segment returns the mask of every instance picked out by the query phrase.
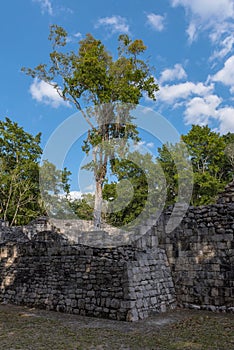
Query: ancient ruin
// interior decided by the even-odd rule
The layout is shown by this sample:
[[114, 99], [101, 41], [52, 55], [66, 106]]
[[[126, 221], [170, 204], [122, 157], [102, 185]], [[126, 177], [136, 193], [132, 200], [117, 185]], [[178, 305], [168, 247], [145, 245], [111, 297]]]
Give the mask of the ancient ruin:
[[[84, 315], [110, 318], [120, 320], [134, 321], [146, 318], [152, 312], [162, 312], [177, 306], [216, 311], [234, 312], [234, 183], [230, 183], [215, 204], [201, 207], [190, 207], [179, 226], [172, 231], [168, 230], [167, 224], [172, 208], [165, 210], [158, 221], [152, 226], [144, 236], [132, 235], [130, 239], [120, 246], [111, 246], [110, 235], [117, 235], [112, 239], [117, 242], [123, 232], [114, 233], [105, 231], [91, 232], [84, 232], [81, 221], [70, 222], [60, 221], [48, 222], [46, 218], [41, 218], [27, 226], [9, 228], [5, 222], [1, 222], [0, 235], [0, 302], [19, 304]], [[103, 248], [97, 242], [103, 242]], [[181, 215], [178, 208], [178, 217]]]

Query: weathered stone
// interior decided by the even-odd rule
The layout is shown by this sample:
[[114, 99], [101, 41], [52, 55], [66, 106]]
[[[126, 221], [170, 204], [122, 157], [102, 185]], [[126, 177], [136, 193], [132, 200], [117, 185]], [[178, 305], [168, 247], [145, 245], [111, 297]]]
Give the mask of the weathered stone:
[[[60, 222], [60, 232], [56, 231], [49, 222], [34, 223], [24, 228], [11, 228], [0, 222], [0, 301], [26, 304], [64, 312], [122, 320], [133, 321], [147, 317], [152, 310], [162, 312], [174, 307], [178, 304], [185, 307], [233, 312], [234, 308], [234, 244], [233, 240], [234, 220], [234, 205], [233, 201], [234, 181], [222, 196], [222, 201], [218, 204], [198, 208], [190, 207], [182, 221], [180, 215], [184, 206], [177, 205], [174, 223], [179, 223], [177, 228], [170, 232], [167, 224], [173, 208], [167, 209], [153, 226], [149, 224], [147, 233], [142, 237], [135, 233], [131, 232], [131, 245], [109, 248], [104, 246], [110, 241], [120, 243], [120, 237], [127, 237], [126, 233], [120, 231], [93, 231], [85, 232], [81, 230], [83, 224], [78, 221]], [[90, 247], [72, 243], [72, 239], [88, 243]], [[103, 248], [98, 247], [103, 239]]]

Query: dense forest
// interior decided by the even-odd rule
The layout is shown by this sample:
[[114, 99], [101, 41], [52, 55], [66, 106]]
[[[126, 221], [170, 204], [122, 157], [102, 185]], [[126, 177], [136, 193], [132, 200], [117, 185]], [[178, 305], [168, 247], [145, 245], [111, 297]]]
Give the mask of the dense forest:
[[[48, 162], [40, 163], [42, 151], [40, 144], [41, 140], [41, 133], [34, 136], [27, 132], [16, 123], [7, 118], [0, 122], [0, 159], [1, 163], [0, 178], [0, 218], [8, 221], [10, 225], [19, 225], [26, 224], [36, 217], [47, 214], [47, 209], [42, 199], [50, 197], [50, 199], [62, 192], [74, 213], [81, 219], [93, 220], [94, 195], [84, 193], [81, 199], [69, 200], [70, 185], [69, 180], [70, 173], [68, 169], [57, 170], [54, 165]], [[148, 198], [148, 178], [152, 179], [154, 191], [152, 198], [154, 198], [148, 210], [153, 210], [162, 200], [162, 190], [166, 191], [165, 206], [173, 204], [177, 201], [179, 180], [175, 162], [180, 156], [178, 144], [164, 144], [157, 150], [155, 158], [150, 153], [142, 154], [138, 151], [134, 151], [131, 155], [131, 160], [121, 159], [112, 160], [111, 170], [116, 180], [110, 183], [106, 177], [103, 189], [103, 198], [111, 206], [115, 199], [125, 193], [125, 198], [129, 185], [118, 187], [118, 182], [126, 180], [131, 182], [133, 192], [129, 193], [130, 201], [118, 211], [112, 210], [103, 214], [105, 221], [117, 226], [130, 222], [138, 216], [143, 209]], [[185, 135], [181, 135], [181, 140], [187, 147], [189, 158], [192, 164], [194, 182], [192, 195], [190, 204], [196, 206], [214, 203], [219, 193], [224, 189], [225, 185], [233, 179], [234, 139], [234, 134], [221, 135], [213, 131], [207, 126], [193, 125], [190, 131]], [[43, 174], [43, 180], [47, 185], [46, 193], [41, 193], [39, 183], [39, 174]], [[62, 204], [65, 200], [61, 200], [60, 204], [55, 213], [56, 218], [64, 214]], [[162, 176], [162, 168], [165, 186], [161, 186]], [[147, 174], [141, 169], [147, 169]]]

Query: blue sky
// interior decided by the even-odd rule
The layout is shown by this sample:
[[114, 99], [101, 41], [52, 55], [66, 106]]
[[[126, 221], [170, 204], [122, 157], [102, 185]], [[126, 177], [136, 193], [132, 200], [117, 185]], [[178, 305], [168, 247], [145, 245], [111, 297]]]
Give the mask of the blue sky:
[[120, 1], [106, 0], [101, 1], [87, 0], [23, 0], [17, 1], [9, 0], [1, 2], [0, 21], [1, 49], [0, 82], [0, 115], [2, 119], [6, 116], [22, 125], [30, 133], [42, 132], [42, 146], [44, 146], [53, 131], [58, 125], [75, 111], [72, 107], [65, 104], [53, 90], [44, 83], [32, 80], [20, 71], [22, 66], [33, 67], [40, 63], [47, 61], [50, 48], [48, 40], [49, 26], [54, 23], [63, 26], [69, 33], [71, 42], [69, 47], [75, 48], [77, 42], [88, 32], [101, 39], [111, 53], [116, 54], [117, 39], [119, 34], [128, 33], [132, 39], [141, 38], [148, 48], [147, 53], [151, 65], [155, 67], [155, 77], [161, 89], [157, 94], [157, 101], [153, 103], [143, 98], [140, 104], [149, 106], [160, 113], [172, 123], [179, 133], [186, 133], [193, 124], [208, 125], [213, 129], [221, 133], [234, 132], [234, 26], [234, 0], [140, 0]]

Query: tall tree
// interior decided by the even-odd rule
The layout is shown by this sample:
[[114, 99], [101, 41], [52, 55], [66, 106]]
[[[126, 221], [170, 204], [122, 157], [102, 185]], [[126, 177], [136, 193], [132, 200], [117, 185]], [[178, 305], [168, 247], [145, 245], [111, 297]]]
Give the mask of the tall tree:
[[192, 201], [192, 205], [201, 205], [214, 202], [216, 199], [218, 194], [223, 190], [225, 185], [231, 180], [232, 167], [225, 152], [227, 145], [225, 141], [225, 137], [216, 132], [212, 131], [208, 126], [193, 125], [188, 134], [182, 136], [183, 141], [186, 143], [191, 159], [193, 165], [194, 177], [194, 189]]
[[38, 169], [38, 161], [42, 151], [40, 145], [40, 132], [38, 135], [34, 136], [24, 131], [25, 130], [16, 123], [12, 122], [8, 117], [5, 121], [0, 121], [0, 161], [1, 165], [0, 172], [0, 215], [4, 220], [9, 221], [10, 225], [19, 224], [24, 224], [37, 216], [41, 214], [41, 208], [38, 200], [39, 196]]
[[[194, 180], [193, 193], [190, 204], [197, 206], [215, 202], [219, 193], [223, 190], [225, 186], [233, 178], [233, 164], [231, 163], [232, 155], [232, 147], [230, 146], [233, 139], [233, 134], [221, 135], [213, 131], [207, 126], [193, 125], [190, 131], [186, 135], [182, 135], [181, 138], [188, 150], [188, 154], [193, 167], [193, 176]], [[178, 151], [179, 144], [174, 145], [163, 145], [159, 150], [158, 160], [164, 170], [167, 182], [168, 194], [167, 204], [171, 204], [176, 203], [178, 191], [178, 173], [175, 164], [175, 158], [179, 162], [180, 153]], [[186, 172], [181, 174], [186, 176]]]
[[162, 145], [162, 147], [158, 149], [158, 154], [157, 161], [163, 169], [166, 182], [167, 192], [167, 197], [166, 204], [168, 205], [173, 204], [178, 201], [187, 201], [187, 192], [190, 188], [193, 178], [192, 168], [190, 167], [189, 156], [186, 145], [181, 141], [175, 144], [169, 144], [169, 143]]
[[[79, 46], [77, 54], [72, 51], [65, 53], [64, 48], [67, 42], [67, 33], [63, 28], [52, 24], [49, 37], [52, 43], [52, 50], [49, 64], [40, 64], [34, 69], [22, 68], [28, 75], [46, 82], [54, 87], [63, 99], [70, 102], [80, 111], [90, 127], [90, 131], [84, 145], [84, 151], [89, 152], [92, 148], [93, 161], [90, 165], [94, 173], [96, 183], [94, 213], [94, 226], [99, 226], [101, 221], [102, 191], [107, 172], [108, 163], [114, 153], [106, 146], [109, 140], [118, 137], [123, 139], [126, 143], [129, 138], [137, 139], [137, 129], [132, 123], [132, 119], [130, 115], [130, 107], [124, 109], [125, 119], [118, 123], [115, 117], [116, 110], [111, 103], [138, 104], [144, 92], [150, 99], [155, 99], [155, 93], [158, 89], [147, 62], [139, 56], [145, 52], [146, 48], [142, 40], [137, 39], [133, 41], [126, 35], [119, 35], [118, 58], [114, 59], [104, 46], [101, 41], [94, 38], [91, 34], [87, 34], [85, 38], [79, 42]], [[89, 108], [85, 110], [81, 107], [95, 105], [92, 114]], [[94, 113], [97, 125], [94, 124], [91, 117]]]
[[[34, 136], [27, 132], [15, 122], [11, 121], [8, 117], [0, 123], [0, 215], [3, 220], [8, 221], [10, 225], [21, 225], [26, 224], [33, 219], [41, 215], [46, 215], [48, 210], [44, 205], [43, 199], [47, 199], [47, 202], [53, 202], [53, 196], [60, 192], [64, 192], [64, 197], [68, 197], [70, 189], [69, 184], [69, 179], [70, 173], [66, 168], [62, 170], [57, 170], [55, 166], [47, 161], [40, 165], [39, 163], [42, 152], [40, 145], [41, 133]], [[62, 207], [63, 199], [59, 203], [57, 200], [57, 216]], [[45, 186], [47, 189], [45, 192]]]
[[223, 136], [226, 145], [225, 152], [226, 157], [227, 155], [227, 160], [225, 170], [226, 177], [230, 179], [230, 180], [233, 179], [234, 175], [234, 133], [230, 133], [230, 132]]

